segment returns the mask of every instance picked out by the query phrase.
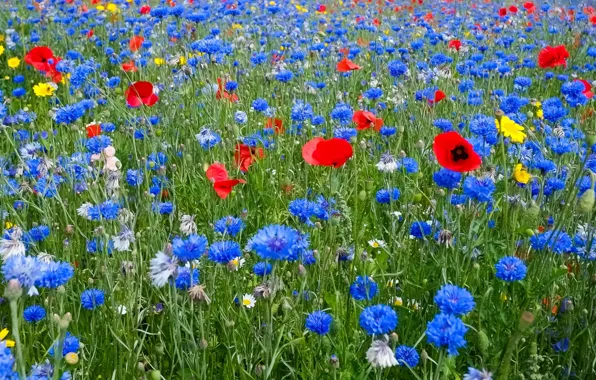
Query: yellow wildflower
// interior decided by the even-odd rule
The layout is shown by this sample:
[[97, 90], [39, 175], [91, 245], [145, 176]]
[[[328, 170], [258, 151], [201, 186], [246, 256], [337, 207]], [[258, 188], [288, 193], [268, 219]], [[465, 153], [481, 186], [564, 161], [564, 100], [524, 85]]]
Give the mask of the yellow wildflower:
[[13, 227], [15, 225], [12, 222], [8, 221], [6, 221], [5, 224], [5, 230], [7, 230]]
[[105, 9], [105, 7], [101, 5], [97, 5], [96, 9], [99, 11], [104, 11]]
[[516, 123], [505, 115], [503, 115], [500, 121], [495, 119], [496, 126], [499, 132], [503, 134], [505, 137], [509, 137], [511, 140], [511, 142], [518, 143], [523, 143], [527, 135], [524, 132], [524, 127]]
[[36, 96], [41, 97], [43, 97], [52, 96], [55, 90], [55, 87], [48, 83], [39, 83], [33, 87], [34, 92]]
[[4, 53], [5, 49], [3, 45], [0, 45], [0, 55], [2, 55]]
[[17, 68], [20, 64], [20, 60], [18, 57], [9, 58], [7, 62], [9, 67], [15, 69], [13, 68]]
[[243, 28], [241, 24], [235, 23], [233, 25], [232, 23], [232, 28], [235, 29], [241, 29]]
[[537, 101], [536, 100], [535, 104], [534, 104], [537, 110], [536, 113], [537, 117], [542, 120], [544, 118], [543, 115], [543, 111], [541, 106], [542, 106], [541, 102]]
[[505, 293], [501, 293], [500, 296], [500, 300], [503, 302], [507, 301], [508, 299], [507, 295]]
[[1, 330], [0, 333], [0, 341], [4, 341], [6, 345], [6, 347], [13, 347], [15, 346], [15, 342], [11, 340], [4, 340], [8, 334], [9, 332], [9, 330], [5, 328], [6, 329]]
[[112, 13], [118, 13], [120, 11], [117, 5], [113, 3], [109, 3], [106, 8], [108, 8], [106, 9]]
[[521, 164], [517, 164], [514, 168], [513, 175], [514, 178], [518, 183], [527, 184], [531, 178], [531, 174], [522, 167], [524, 166], [520, 163]]
[[182, 65], [186, 64], [187, 60], [186, 57], [182, 56], [180, 56], [179, 59], [179, 64]]
[[393, 301], [394, 306], [401, 306], [403, 305], [403, 301], [401, 297], [395, 297]]
[[71, 352], [67, 354], [66, 353], [65, 360], [69, 365], [75, 365], [78, 363], [79, 359], [79, 358], [78, 354], [74, 352]]
[[159, 66], [164, 64], [165, 62], [166, 61], [162, 58], [155, 58], [154, 61], [155, 64]]

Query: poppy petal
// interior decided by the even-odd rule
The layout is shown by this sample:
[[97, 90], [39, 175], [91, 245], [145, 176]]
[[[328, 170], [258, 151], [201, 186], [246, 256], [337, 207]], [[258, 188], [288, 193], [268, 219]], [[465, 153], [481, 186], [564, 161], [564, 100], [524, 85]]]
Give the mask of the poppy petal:
[[230, 180], [216, 181], [213, 186], [215, 190], [217, 195], [222, 199], [225, 199], [229, 194], [232, 191], [233, 187], [241, 183], [245, 183], [247, 182], [241, 179], [232, 179]]
[[224, 181], [228, 179], [228, 174], [224, 164], [219, 163], [215, 163], [211, 165], [210, 165], [206, 171], [206, 177], [212, 182], [217, 182]]
[[303, 158], [308, 164], [313, 165], [319, 165], [319, 161], [314, 158], [313, 154], [316, 149], [318, 144], [325, 140], [321, 137], [316, 137], [305, 144], [302, 149], [302, 156]]

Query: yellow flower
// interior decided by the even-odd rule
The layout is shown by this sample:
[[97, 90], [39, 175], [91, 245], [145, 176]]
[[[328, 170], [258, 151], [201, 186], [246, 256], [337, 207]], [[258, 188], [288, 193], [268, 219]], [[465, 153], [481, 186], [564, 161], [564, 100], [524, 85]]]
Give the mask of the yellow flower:
[[5, 224], [5, 230], [7, 230], [13, 227], [15, 225], [12, 222], [8, 221], [6, 221]]
[[527, 184], [532, 177], [523, 167], [522, 163], [518, 164], [514, 167], [513, 176], [516, 181], [523, 184]]
[[393, 302], [394, 306], [401, 306], [403, 305], [403, 301], [401, 297], [395, 297]]
[[542, 106], [541, 102], [537, 101], [536, 101], [534, 105], [535, 105], [536, 109], [537, 109], [536, 114], [539, 119], [543, 119], [543, 111], [541, 106]]
[[5, 328], [6, 329], [1, 330], [0, 333], [0, 341], [4, 341], [6, 345], [6, 347], [13, 347], [15, 346], [15, 342], [11, 340], [4, 340], [8, 334], [9, 332], [9, 330]]
[[20, 64], [20, 60], [18, 57], [9, 58], [7, 62], [9, 67], [15, 69], [13, 68], [17, 68]]
[[503, 302], [507, 301], [508, 299], [507, 295], [505, 293], [501, 293], [500, 296], [500, 300]]
[[53, 86], [48, 83], [39, 83], [33, 87], [34, 92], [36, 96], [41, 97], [43, 97], [52, 96], [55, 90]]
[[4, 53], [5, 49], [3, 45], [0, 45], [0, 55], [2, 55]]
[[232, 23], [232, 28], [235, 29], [241, 29], [243, 28], [241, 24], [235, 23], [233, 25]]
[[159, 66], [164, 64], [165, 62], [166, 61], [162, 58], [155, 58], [154, 61], [155, 64]]
[[187, 60], [184, 56], [180, 56], [179, 60], [179, 64], [182, 65], [186, 64]]
[[65, 360], [69, 365], [75, 365], [78, 363], [79, 359], [78, 353], [72, 352], [67, 354], [66, 353]]
[[495, 119], [496, 126], [499, 132], [503, 134], [505, 137], [509, 137], [511, 140], [511, 142], [518, 143], [524, 143], [526, 136], [523, 126], [519, 125], [509, 118], [503, 114], [500, 121]]
[[105, 7], [101, 5], [97, 5], [96, 9], [99, 11], [104, 11], [105, 9]]
[[118, 13], [120, 11], [116, 4], [112, 3], [109, 3], [107, 6], [107, 10], [113, 13]]

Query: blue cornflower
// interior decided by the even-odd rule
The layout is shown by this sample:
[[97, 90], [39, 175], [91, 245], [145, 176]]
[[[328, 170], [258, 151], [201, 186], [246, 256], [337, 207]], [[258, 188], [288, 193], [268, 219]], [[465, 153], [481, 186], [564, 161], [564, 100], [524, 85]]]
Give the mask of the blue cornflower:
[[470, 312], [474, 309], [475, 305], [474, 299], [471, 293], [467, 290], [451, 284], [447, 284], [442, 286], [437, 293], [434, 298], [435, 303], [437, 304], [441, 312], [445, 314], [451, 314], [459, 316], [464, 315]]
[[378, 287], [376, 283], [370, 278], [366, 276], [358, 276], [354, 282], [350, 286], [349, 292], [352, 297], [357, 300], [370, 300], [376, 295], [378, 291]]
[[383, 92], [382, 89], [378, 88], [371, 88], [366, 91], [363, 94], [364, 97], [370, 100], [376, 100], [382, 97], [383, 96]]
[[41, 226], [35, 227], [30, 230], [26, 236], [30, 237], [32, 241], [39, 242], [45, 240], [50, 234], [50, 229], [48, 226], [42, 225]]
[[397, 131], [395, 127], [385, 126], [384, 126], [379, 130], [379, 134], [384, 137], [389, 137], [395, 135]]
[[136, 187], [140, 186], [143, 182], [144, 178], [143, 174], [141, 170], [128, 169], [127, 171], [126, 178], [126, 182], [131, 186]]
[[178, 272], [176, 277], [175, 284], [176, 288], [182, 290], [186, 290], [195, 285], [199, 283], [199, 271], [197, 268], [193, 268], [192, 273], [192, 278], [191, 275], [191, 269], [187, 267], [183, 266], [178, 266]]
[[222, 234], [226, 234], [234, 237], [240, 233], [245, 227], [243, 220], [239, 218], [231, 216], [226, 216], [215, 222], [214, 227], [215, 232]]
[[222, 264], [226, 264], [230, 261], [242, 255], [241, 251], [240, 246], [237, 242], [231, 241], [222, 241], [213, 243], [209, 248], [208, 254], [208, 258], [212, 261]]
[[310, 226], [313, 226], [313, 223], [310, 218], [316, 214], [318, 206], [315, 202], [300, 198], [302, 199], [296, 199], [290, 202], [288, 209], [291, 214], [299, 218], [300, 222], [304, 223]]
[[413, 158], [409, 157], [405, 157], [400, 159], [397, 161], [397, 168], [400, 169], [405, 170], [405, 172], [409, 174], [413, 173], [417, 173], [419, 167], [417, 161]]
[[162, 215], [170, 215], [173, 211], [174, 208], [173, 203], [169, 202], [154, 202], [152, 205], [152, 211], [157, 212]]
[[285, 260], [291, 257], [294, 253], [294, 249], [297, 244], [299, 239], [299, 235], [297, 231], [287, 226], [281, 225], [269, 225], [259, 230], [248, 242], [248, 248], [256, 252], [258, 256], [264, 259]]
[[530, 244], [533, 249], [538, 250], [544, 250], [548, 248], [553, 252], [557, 254], [570, 253], [573, 247], [573, 242], [571, 238], [567, 233], [560, 231], [555, 230], [551, 230], [544, 233], [535, 235], [530, 238]]
[[360, 313], [359, 322], [360, 326], [366, 331], [368, 335], [373, 335], [386, 334], [395, 329], [398, 323], [398, 318], [397, 313], [389, 306], [381, 304], [367, 307]]
[[15, 359], [12, 354], [11, 350], [6, 345], [6, 341], [0, 341], [0, 378], [10, 380], [17, 380], [20, 376], [14, 371], [15, 367]]
[[555, 351], [556, 352], [567, 352], [569, 348], [569, 344], [570, 342], [569, 338], [565, 338], [553, 344], [553, 348]]
[[462, 320], [451, 314], [441, 314], [436, 314], [432, 321], [428, 323], [426, 333], [428, 342], [438, 347], [446, 347], [450, 356], [457, 356], [459, 348], [465, 347], [467, 343], [464, 337], [468, 329], [464, 324]]
[[261, 277], [270, 274], [272, 270], [272, 266], [270, 263], [266, 262], [258, 262], [253, 266], [253, 270], [254, 274]]
[[202, 128], [199, 133], [195, 136], [197, 140], [203, 149], [207, 150], [218, 144], [221, 140], [221, 136], [216, 132], [208, 128]]
[[395, 357], [398, 362], [398, 365], [402, 366], [406, 365], [407, 367], [412, 368], [416, 367], [419, 363], [420, 358], [418, 353], [414, 347], [403, 345], [401, 345], [396, 348], [395, 353]]
[[264, 112], [269, 108], [268, 104], [266, 100], [261, 98], [256, 98], [252, 103], [252, 107], [255, 111]]
[[330, 331], [330, 327], [333, 320], [332, 316], [324, 311], [319, 310], [311, 313], [306, 317], [305, 327], [309, 330], [319, 335], [325, 335]]
[[388, 63], [388, 68], [389, 72], [392, 77], [400, 77], [407, 73], [408, 69], [407, 65], [402, 62], [397, 60], [393, 60]]
[[463, 189], [465, 195], [480, 202], [490, 202], [492, 199], [492, 195], [495, 190], [495, 185], [492, 179], [487, 177], [479, 179], [472, 176], [468, 176], [464, 181]]
[[86, 109], [82, 103], [77, 103], [65, 106], [57, 109], [54, 114], [54, 120], [59, 124], [70, 124], [76, 121], [84, 115], [86, 111]]
[[238, 87], [238, 83], [234, 81], [229, 81], [225, 83], [225, 87], [224, 85], [226, 91], [231, 92], [235, 91]]
[[466, 80], [462, 80], [458, 86], [458, 88], [461, 93], [465, 93], [473, 89], [475, 84], [473, 80], [467, 79]]
[[286, 83], [290, 81], [293, 77], [293, 73], [289, 70], [282, 70], [275, 75], [275, 79], [283, 83]]
[[469, 124], [470, 130], [475, 135], [483, 137], [484, 141], [492, 145], [496, 144], [498, 140], [498, 131], [496, 126], [494, 117], [489, 116], [481, 114], [477, 114], [472, 117]]
[[247, 114], [245, 112], [241, 111], [236, 111], [234, 115], [234, 120], [239, 124], [245, 124], [248, 120]]
[[85, 309], [92, 310], [104, 304], [105, 300], [104, 291], [97, 289], [89, 289], [84, 291], [81, 295], [81, 306]]
[[474, 368], [470, 367], [468, 367], [468, 372], [464, 375], [463, 380], [492, 380], [492, 373], [489, 372], [483, 369], [484, 370], [478, 370]]
[[500, 279], [508, 282], [519, 281], [524, 279], [526, 275], [527, 268], [524, 262], [520, 259], [516, 257], [512, 256], [507, 256], [502, 258], [497, 262], [495, 266], [496, 270], [496, 276]]
[[172, 242], [173, 254], [182, 262], [186, 262], [199, 259], [207, 249], [208, 241], [206, 237], [202, 235], [191, 234], [187, 239], [183, 240], [178, 237], [174, 238]]
[[501, 98], [500, 109], [507, 114], [516, 113], [524, 106], [528, 104], [529, 100], [526, 98], [521, 98], [515, 95], [512, 95]]
[[3, 278], [7, 282], [14, 279], [18, 280], [22, 287], [26, 289], [37, 285], [42, 275], [40, 272], [40, 268], [41, 264], [35, 256], [12, 255], [5, 259], [1, 269]]
[[441, 130], [441, 131], [446, 132], [453, 130], [453, 125], [451, 121], [446, 119], [437, 119], [433, 121], [433, 125]]
[[458, 187], [462, 177], [461, 173], [452, 171], [448, 169], [443, 168], [433, 174], [433, 179], [436, 184], [441, 187], [448, 189], [454, 189]]
[[563, 105], [559, 98], [550, 98], [545, 100], [542, 104], [543, 115], [546, 120], [554, 123], [566, 116], [568, 112]]
[[338, 121], [342, 125], [346, 125], [352, 123], [353, 111], [350, 106], [344, 103], [338, 103], [335, 107], [330, 114], [331, 118]]
[[311, 105], [301, 100], [297, 100], [293, 105], [291, 111], [291, 116], [290, 114], [292, 120], [297, 122], [301, 122], [312, 119], [313, 115], [314, 115], [313, 110]]
[[400, 196], [400, 192], [398, 188], [394, 188], [389, 190], [387, 189], [383, 189], [379, 190], [376, 194], [376, 199], [378, 203], [384, 204], [388, 204], [392, 201], [394, 201], [398, 200]]
[[59, 262], [51, 261], [46, 263], [41, 266], [41, 276], [36, 283], [36, 285], [41, 287], [54, 289], [60, 286], [64, 286], [71, 279], [74, 274], [74, 269], [71, 264], [64, 262]]
[[45, 310], [42, 306], [37, 305], [33, 305], [26, 308], [23, 313], [24, 320], [29, 323], [36, 323], [44, 319], [46, 315], [46, 311]]
[[423, 238], [431, 233], [431, 226], [426, 222], [420, 221], [416, 221], [411, 224], [410, 231], [410, 235], [418, 239], [423, 239]]
[[107, 147], [112, 145], [112, 140], [107, 136], [103, 135], [99, 135], [88, 140], [85, 144], [85, 146], [90, 153], [97, 154], [101, 153]]
[[156, 152], [158, 153], [151, 153], [147, 158], [146, 164], [146, 168], [154, 171], [159, 169], [159, 168], [167, 163], [167, 157], [165, 153], [161, 152]]
[[[80, 348], [80, 342], [78, 338], [67, 331], [63, 344], [63, 351], [62, 349], [63, 357], [70, 353], [77, 353]], [[59, 343], [57, 340], [52, 346], [49, 351], [49, 355], [54, 356], [55, 351], [58, 347]]]
[[335, 138], [340, 138], [350, 142], [351, 139], [357, 136], [357, 131], [355, 128], [345, 127], [334, 128], [333, 134]]

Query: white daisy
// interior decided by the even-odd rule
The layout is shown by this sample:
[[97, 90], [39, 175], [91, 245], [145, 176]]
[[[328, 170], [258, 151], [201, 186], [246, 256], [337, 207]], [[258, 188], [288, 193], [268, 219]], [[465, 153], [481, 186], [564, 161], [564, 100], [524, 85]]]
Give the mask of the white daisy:
[[243, 306], [249, 309], [254, 307], [256, 303], [256, 301], [255, 297], [251, 294], [245, 294], [242, 298], [242, 306]]

